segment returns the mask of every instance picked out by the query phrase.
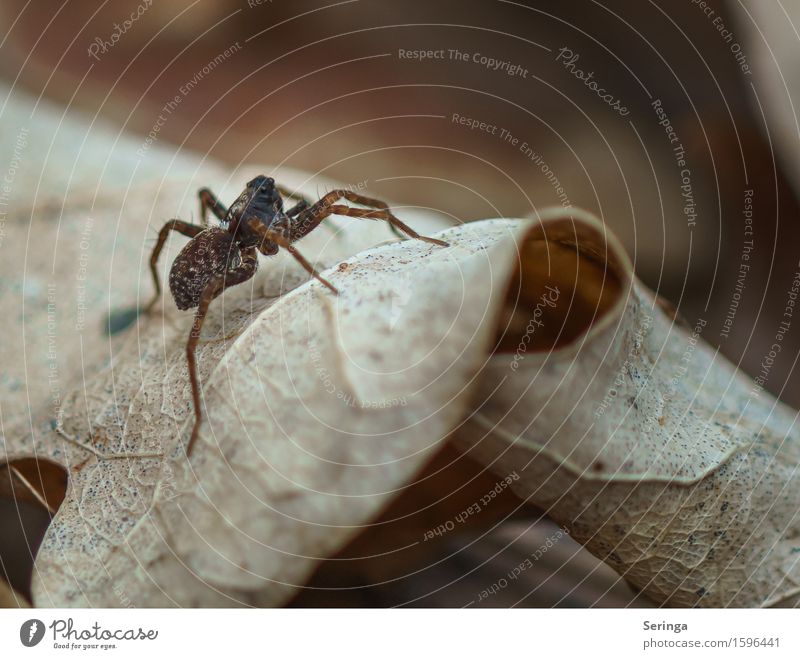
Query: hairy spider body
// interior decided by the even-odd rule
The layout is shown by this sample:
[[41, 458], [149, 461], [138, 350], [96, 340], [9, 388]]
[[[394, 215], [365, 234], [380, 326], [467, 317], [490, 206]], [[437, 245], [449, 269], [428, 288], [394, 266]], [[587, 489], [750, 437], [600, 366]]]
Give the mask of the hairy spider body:
[[[190, 455], [202, 421], [200, 390], [196, 367], [195, 351], [209, 303], [227, 288], [252, 278], [258, 267], [257, 251], [267, 256], [277, 254], [280, 248], [286, 249], [315, 278], [336, 295], [339, 291], [318, 273], [292, 244], [309, 233], [331, 214], [387, 221], [395, 233], [439, 245], [448, 246], [444, 241], [419, 235], [393, 215], [384, 202], [344, 190], [334, 190], [313, 203], [276, 185], [274, 179], [261, 175], [251, 180], [230, 207], [226, 208], [208, 188], [199, 190], [201, 226], [174, 219], [167, 222], [162, 228], [150, 258], [150, 265], [156, 293], [144, 311], [151, 312], [159, 298], [161, 289], [156, 263], [170, 232], [175, 231], [192, 238], [174, 260], [169, 276], [169, 287], [177, 307], [182, 310], [197, 308], [186, 348], [195, 415], [195, 420], [187, 450]], [[208, 227], [207, 221], [208, 209], [220, 220], [222, 227]], [[298, 203], [288, 210], [284, 210], [283, 195], [297, 199]], [[344, 199], [370, 208], [356, 208], [334, 202]]]
[[227, 271], [235, 271], [241, 264], [240, 250], [231, 233], [223, 228], [213, 227], [202, 231], [183, 248], [174, 260], [169, 276], [169, 287], [178, 309], [183, 310], [198, 307], [204, 289], [212, 279], [223, 277]]

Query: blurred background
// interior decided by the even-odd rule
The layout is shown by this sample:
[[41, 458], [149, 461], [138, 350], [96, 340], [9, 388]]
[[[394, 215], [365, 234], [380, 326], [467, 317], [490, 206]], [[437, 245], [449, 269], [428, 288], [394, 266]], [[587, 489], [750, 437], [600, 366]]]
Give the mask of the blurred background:
[[[799, 49], [790, 19], [796, 3], [786, 2], [783, 17], [752, 3], [692, 0], [647, 2], [580, 0], [568, 3], [492, 0], [389, 1], [231, 0], [118, 0], [47, 3], [1, 0], [0, 74], [4, 85], [150, 140], [232, 165], [259, 164], [271, 171], [290, 166], [365, 187], [370, 195], [442, 212], [456, 223], [497, 216], [532, 217], [543, 207], [568, 203], [592, 210], [624, 241], [640, 277], [693, 323], [699, 316], [708, 320], [706, 340], [746, 371], [756, 376], [772, 341], [799, 258], [800, 227], [794, 181], [797, 128], [787, 116]], [[375, 524], [334, 560], [324, 564], [293, 605], [554, 606], [647, 605], [614, 574], [568, 538], [561, 539], [525, 577], [489, 600], [476, 601], [480, 593], [558, 530], [506, 491], [474, 525], [413, 550], [393, 551], [494, 486], [495, 479], [465, 460], [406, 493], [385, 515], [391, 524]], [[0, 485], [3, 530], [0, 552], [8, 579], [24, 594], [31, 570], [29, 556], [48, 517], [19, 516]], [[800, 383], [791, 357], [774, 364], [765, 387], [791, 405], [800, 405]], [[736, 289], [746, 239], [753, 242], [744, 288]], [[783, 355], [797, 356], [800, 336], [797, 329], [786, 336]], [[745, 198], [752, 199], [752, 234], [745, 235]], [[735, 322], [729, 332], [722, 329], [735, 302]]]

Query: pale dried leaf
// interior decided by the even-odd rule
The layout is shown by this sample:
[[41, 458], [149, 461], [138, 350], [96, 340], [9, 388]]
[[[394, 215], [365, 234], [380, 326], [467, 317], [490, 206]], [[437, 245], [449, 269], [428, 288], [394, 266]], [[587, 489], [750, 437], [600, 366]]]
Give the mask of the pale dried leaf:
[[[214, 301], [199, 352], [207, 418], [191, 462], [183, 454], [192, 416], [184, 349], [192, 314], [179, 314], [166, 299], [162, 314], [145, 319], [121, 337], [104, 334], [106, 314], [141, 303], [150, 293], [146, 261], [154, 230], [172, 216], [192, 217], [197, 187], [210, 185], [228, 199], [254, 171], [230, 173], [154, 148], [143, 162], [134, 156], [137, 143], [67, 118], [68, 131], [55, 110], [9, 101], [2, 140], [12, 151], [23, 124], [30, 127], [14, 186], [14, 212], [3, 219], [2, 302], [19, 313], [3, 317], [0, 464], [29, 457], [65, 466], [70, 485], [36, 560], [33, 590], [36, 605], [276, 605], [304, 583], [318, 562], [334, 553], [401, 491], [454, 430], [461, 446], [502, 474], [519, 473], [518, 492], [571, 528], [571, 533], [657, 601], [681, 605], [763, 605], [791, 603], [799, 592], [795, 414], [756, 387], [672, 317], [633, 276], [626, 255], [599, 222], [574, 209], [543, 212], [540, 223], [506, 220], [487, 221], [447, 231], [450, 249], [407, 240], [367, 249], [391, 236], [380, 222], [336, 222], [337, 232], [316, 231], [299, 245], [343, 292], [334, 298], [285, 256], [266, 262], [258, 276]], [[402, 217], [424, 232], [437, 223], [435, 216], [404, 211]], [[315, 197], [316, 180], [289, 175], [281, 179]], [[47, 501], [57, 500], [55, 480], [52, 476], [40, 492]], [[175, 238], [161, 262], [165, 270], [182, 240]], [[68, 152], [76, 165], [71, 172], [56, 167]], [[541, 302], [549, 287], [559, 289], [551, 305]]]
[[[477, 398], [482, 404], [460, 434], [460, 445], [500, 473], [519, 472], [516, 491], [571, 529], [572, 535], [654, 600], [680, 606], [768, 606], [787, 601], [800, 591], [800, 557], [798, 464], [800, 457], [795, 413], [768, 394], [702, 341], [703, 319], [692, 321], [690, 329], [663, 311], [654, 296], [637, 281], [621, 248], [596, 219], [578, 211], [555, 210], [543, 215], [543, 225], [530, 231], [523, 252], [520, 296], [528, 305], [511, 304], [524, 329], [491, 358], [480, 380]], [[573, 255], [571, 261], [546, 270], [534, 255], [565, 249]], [[544, 327], [529, 324], [546, 285], [562, 290], [554, 306], [545, 303], [538, 317]], [[571, 325], [587, 330], [564, 343], [552, 339]], [[529, 326], [534, 339], [518, 344]], [[593, 304], [575, 304], [581, 297]], [[604, 288], [615, 293], [608, 300]]]
[[[146, 605], [251, 603], [279, 604], [306, 579], [318, 561], [335, 552], [413, 478], [466, 412], [468, 386], [480, 367], [492, 336], [491, 309], [495, 269], [508, 272], [513, 250], [497, 255], [491, 247], [510, 235], [507, 223], [480, 223], [444, 233], [453, 246], [445, 249], [416, 241], [388, 244], [347, 260], [326, 274], [342, 293], [335, 298], [315, 281], [285, 293], [304, 278], [275, 266], [266, 271], [257, 288], [236, 287], [215, 304], [203, 337], [199, 361], [208, 419], [190, 463], [184, 453], [192, 418], [184, 349], [192, 314], [171, 313], [161, 320], [142, 322], [105, 374], [66, 396], [56, 432], [45, 422], [34, 433], [35, 451], [70, 468], [70, 488], [37, 556], [34, 595], [36, 604], [116, 605], [121, 595]], [[30, 437], [18, 441], [30, 451]], [[8, 438], [10, 455], [18, 443]]]
[[[276, 586], [263, 597], [259, 592], [270, 582], [240, 577], [248, 589], [242, 593], [217, 563], [219, 589], [204, 583], [203, 565], [210, 559], [193, 548], [190, 564], [175, 552], [174, 544], [185, 542], [181, 533], [151, 522], [158, 515], [172, 515], [179, 500], [168, 501], [179, 485], [187, 489], [197, 486], [181, 464], [173, 470], [162, 462], [164, 442], [180, 456], [179, 427], [190, 413], [184, 351], [190, 315], [179, 315], [165, 298], [166, 317], [156, 316], [121, 336], [106, 336], [108, 313], [133, 309], [152, 294], [147, 259], [157, 231], [169, 217], [191, 218], [197, 211], [196, 189], [210, 184], [222, 199], [231, 199], [257, 170], [228, 171], [154, 147], [143, 161], [136, 156], [137, 140], [68, 116], [42, 102], [32, 114], [33, 103], [17, 92], [6, 103], [1, 139], [10, 154], [22, 135], [0, 245], [0, 296], [9, 313], [0, 318], [4, 339], [0, 347], [4, 367], [0, 383], [0, 464], [34, 456], [40, 461], [31, 472], [48, 500], [59, 500], [63, 492], [59, 479], [46, 468], [49, 459], [71, 471], [69, 495], [46, 538], [34, 570], [36, 604], [140, 605], [262, 603], [278, 602], [292, 589]], [[205, 333], [223, 338], [203, 345], [201, 368], [206, 377], [245, 327], [282, 294], [308, 279], [291, 258], [265, 259], [258, 277], [215, 302]], [[299, 245], [321, 269], [393, 236], [384, 223], [333, 218]], [[315, 199], [321, 191], [341, 187], [328, 180], [281, 170], [280, 182]], [[446, 224], [433, 213], [402, 209], [403, 219], [427, 234]], [[185, 239], [174, 235], [160, 262], [165, 271]], [[322, 547], [310, 546], [306, 554], [325, 557], [335, 541], [326, 540]], [[236, 385], [237, 396], [247, 398], [251, 385], [246, 376]], [[423, 450], [401, 465], [409, 472], [426, 457]], [[230, 541], [224, 527], [206, 529], [210, 539], [219, 535]], [[389, 307], [390, 323], [408, 299]], [[217, 389], [226, 383], [227, 366], [215, 379]], [[123, 459], [105, 459], [123, 450], [134, 452]], [[211, 462], [198, 446], [197, 461]], [[378, 511], [381, 497], [365, 509]], [[75, 163], [73, 170], [64, 169], [63, 162]], [[233, 521], [246, 513], [240, 508]]]

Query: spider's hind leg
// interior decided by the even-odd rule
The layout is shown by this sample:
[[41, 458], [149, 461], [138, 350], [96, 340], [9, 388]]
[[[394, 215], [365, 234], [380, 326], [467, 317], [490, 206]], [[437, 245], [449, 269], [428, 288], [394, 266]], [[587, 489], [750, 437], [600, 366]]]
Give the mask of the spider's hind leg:
[[241, 251], [242, 261], [238, 267], [212, 279], [207, 283], [201, 295], [198, 307], [186, 347], [187, 359], [195, 416], [191, 437], [187, 449], [187, 456], [190, 455], [198, 435], [202, 421], [201, 392], [197, 373], [196, 356], [195, 351], [210, 303], [227, 288], [244, 282], [252, 278], [258, 267], [257, 256], [255, 248], [249, 248]]
[[161, 286], [157, 269], [157, 262], [170, 231], [176, 231], [188, 237], [193, 238], [204, 230], [203, 228], [178, 219], [174, 219], [167, 222], [160, 230], [156, 244], [151, 252], [150, 263], [150, 267], [155, 289], [154, 296], [144, 309], [144, 313], [148, 313], [152, 310], [159, 298], [161, 293]]

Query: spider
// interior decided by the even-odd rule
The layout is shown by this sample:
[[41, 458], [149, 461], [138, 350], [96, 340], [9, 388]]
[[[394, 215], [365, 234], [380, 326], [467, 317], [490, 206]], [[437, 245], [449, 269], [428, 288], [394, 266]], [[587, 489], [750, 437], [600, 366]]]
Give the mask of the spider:
[[[209, 304], [227, 288], [245, 282], [254, 276], [258, 266], [257, 251], [269, 256], [277, 254], [280, 248], [287, 250], [312, 276], [338, 296], [338, 290], [318, 273], [292, 244], [316, 228], [329, 215], [338, 215], [387, 221], [394, 233], [446, 247], [448, 242], [420, 235], [393, 215], [385, 202], [342, 189], [332, 190], [315, 203], [276, 184], [273, 178], [260, 175], [248, 182], [244, 190], [228, 209], [207, 187], [199, 190], [201, 226], [175, 219], [168, 221], [161, 229], [149, 260], [156, 293], [143, 311], [150, 314], [160, 296], [161, 288], [157, 270], [157, 261], [170, 232], [175, 231], [191, 238], [174, 260], [169, 276], [169, 287], [177, 307], [182, 310], [197, 308], [186, 347], [186, 353], [194, 407], [195, 419], [187, 451], [190, 456], [202, 422], [202, 415], [195, 352]], [[209, 226], [207, 216], [208, 209], [220, 220], [222, 226]], [[297, 204], [284, 211], [282, 195], [297, 200]], [[341, 199], [372, 208], [357, 208], [335, 203]]]

